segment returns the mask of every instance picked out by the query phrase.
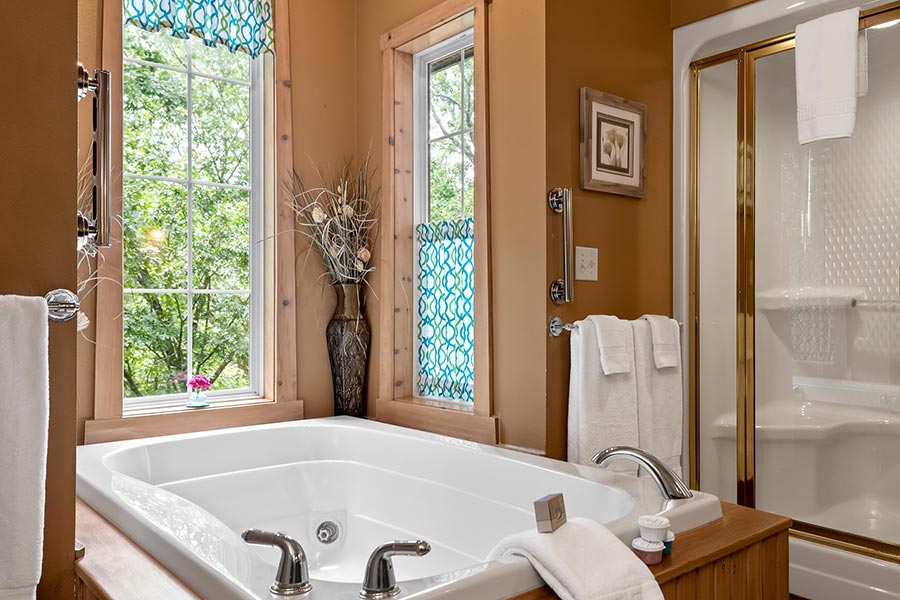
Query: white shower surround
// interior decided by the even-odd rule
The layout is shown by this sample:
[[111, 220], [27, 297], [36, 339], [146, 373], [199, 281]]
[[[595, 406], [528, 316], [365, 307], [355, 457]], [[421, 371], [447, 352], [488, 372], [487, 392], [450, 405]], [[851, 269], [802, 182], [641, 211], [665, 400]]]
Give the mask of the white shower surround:
[[[675, 30], [673, 43], [674, 149], [674, 306], [676, 318], [687, 321], [689, 317], [689, 175], [690, 61], [793, 30], [796, 24], [838, 10], [861, 5], [858, 1], [831, 0], [799, 2], [795, 0], [762, 0], [740, 8]], [[792, 539], [791, 591], [802, 596], [826, 600], [852, 597], [864, 600], [900, 599], [900, 566]], [[825, 269], [820, 285], [868, 288], [869, 297], [880, 299], [896, 288], [896, 272], [884, 269], [883, 259], [847, 280], [848, 270], [839, 264], [842, 240], [831, 234], [822, 263]], [[772, 434], [765, 424], [783, 424], [782, 406], [759, 406], [763, 440]], [[807, 359], [829, 357], [832, 341], [803, 340]], [[864, 336], [862, 344], [895, 347], [898, 338], [883, 335]], [[734, 444], [734, 424], [721, 422], [719, 439], [730, 438]], [[777, 447], [758, 448], [758, 461], [764, 461]], [[862, 322], [864, 326], [876, 326], [880, 317], [876, 314]], [[863, 11], [888, 2], [884, 1], [862, 4]], [[852, 223], [855, 219], [852, 209], [840, 219]], [[874, 248], [875, 254], [879, 256], [895, 246]], [[823, 414], [841, 410], [839, 406], [832, 410], [825, 405], [820, 410]], [[878, 364], [861, 378], [877, 374]], [[684, 360], [689, 360], [688, 344], [684, 344]], [[814, 391], [818, 380], [804, 392]], [[794, 432], [787, 436], [792, 439], [797, 438]], [[857, 125], [866, 128], [864, 120]], [[794, 128], [787, 122], [788, 132]]]

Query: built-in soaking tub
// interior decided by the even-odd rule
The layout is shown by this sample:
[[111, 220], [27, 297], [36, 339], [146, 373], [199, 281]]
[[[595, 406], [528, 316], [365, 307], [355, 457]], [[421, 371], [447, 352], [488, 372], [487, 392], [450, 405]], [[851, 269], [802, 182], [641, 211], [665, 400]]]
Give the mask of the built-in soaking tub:
[[[425, 539], [433, 546], [430, 555], [393, 558], [402, 598], [501, 599], [541, 586], [541, 580], [525, 560], [501, 564], [484, 560], [502, 537], [535, 526], [532, 501], [549, 493], [564, 492], [569, 517], [586, 516], [608, 525], [623, 541], [636, 536], [639, 515], [661, 513], [669, 517], [676, 532], [690, 529], [722, 516], [718, 498], [701, 492], [687, 500], [664, 502], [653, 481], [364, 420], [340, 417], [85, 446], [78, 448], [77, 494], [204, 597], [219, 600], [268, 598], [279, 556], [276, 550], [244, 544], [239, 533], [248, 528], [283, 531], [297, 539], [307, 552], [313, 588], [309, 600], [356, 598], [370, 551], [383, 542], [396, 539]], [[315, 535], [325, 521], [337, 525], [337, 540], [326, 545]]]

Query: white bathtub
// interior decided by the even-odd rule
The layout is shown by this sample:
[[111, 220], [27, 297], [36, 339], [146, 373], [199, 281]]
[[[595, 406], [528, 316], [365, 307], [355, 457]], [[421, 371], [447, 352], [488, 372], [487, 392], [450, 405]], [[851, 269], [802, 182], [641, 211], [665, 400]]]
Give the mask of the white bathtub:
[[[651, 479], [633, 477], [359, 419], [337, 417], [78, 447], [77, 494], [204, 597], [217, 600], [268, 599], [278, 557], [276, 550], [246, 545], [238, 535], [247, 527], [282, 531], [298, 539], [308, 555], [313, 588], [309, 600], [355, 598], [369, 553], [380, 543], [395, 539], [426, 539], [434, 550], [423, 558], [395, 557], [395, 570], [404, 598], [499, 599], [527, 591], [543, 583], [527, 562], [489, 563], [484, 560], [498, 539], [534, 526], [532, 501], [549, 493], [564, 492], [569, 517], [586, 516], [606, 524], [624, 541], [636, 536], [638, 515], [661, 513], [669, 517], [676, 532], [687, 530], [722, 516], [718, 498], [697, 492], [693, 499], [664, 502]], [[318, 524], [326, 519], [340, 524], [340, 539], [327, 546], [314, 536]]]

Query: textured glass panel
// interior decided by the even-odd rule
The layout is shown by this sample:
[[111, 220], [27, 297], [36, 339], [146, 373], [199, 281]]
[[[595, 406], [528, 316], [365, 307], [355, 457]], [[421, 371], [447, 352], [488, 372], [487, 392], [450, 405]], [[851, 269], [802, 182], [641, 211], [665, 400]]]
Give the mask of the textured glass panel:
[[125, 293], [124, 298], [124, 388], [126, 398], [187, 392], [185, 380], [187, 361], [186, 343], [187, 339], [187, 303], [185, 294], [139, 294]]
[[130, 178], [126, 177], [124, 183], [123, 217], [124, 229], [124, 288], [160, 289], [185, 288], [187, 283], [187, 194], [185, 185]]
[[249, 81], [250, 75], [250, 57], [243, 52], [233, 53], [222, 47], [207, 47], [202, 41], [194, 39], [190, 42], [192, 57], [192, 71], [196, 72], [245, 81]]
[[207, 375], [212, 381], [211, 390], [239, 389], [249, 387], [249, 295], [230, 295], [198, 294], [194, 296], [193, 373]]
[[429, 185], [429, 207], [430, 221], [454, 220], [461, 217], [462, 159], [460, 143], [461, 136], [443, 139], [430, 144], [429, 151], [430, 170]]
[[241, 290], [249, 288], [249, 233], [250, 196], [249, 191], [195, 186], [193, 201], [194, 288], [199, 289], [214, 289]]
[[421, 396], [470, 402], [474, 401], [474, 223], [471, 219], [420, 224], [416, 226], [418, 272], [417, 291], [417, 395]]
[[185, 41], [174, 37], [165, 32], [156, 32], [146, 31], [134, 25], [125, 25], [123, 29], [123, 53], [125, 58], [131, 58], [161, 64], [183, 68], [187, 67], [187, 50]]
[[464, 217], [469, 218], [474, 217], [474, 181], [475, 175], [474, 156], [475, 148], [473, 131], [464, 134], [462, 139], [464, 144], [464, 172], [463, 205]]
[[124, 168], [126, 172], [169, 177], [186, 178], [187, 152], [187, 75], [157, 68], [125, 63], [124, 68], [124, 128], [123, 132], [124, 152]]
[[430, 138], [434, 139], [458, 131], [461, 127], [461, 112], [462, 106], [460, 53], [455, 53], [445, 58], [429, 63], [429, 123]]
[[193, 175], [195, 179], [227, 184], [244, 185], [249, 184], [250, 135], [249, 126], [250, 116], [249, 87], [195, 76], [193, 80], [192, 100], [193, 104]]

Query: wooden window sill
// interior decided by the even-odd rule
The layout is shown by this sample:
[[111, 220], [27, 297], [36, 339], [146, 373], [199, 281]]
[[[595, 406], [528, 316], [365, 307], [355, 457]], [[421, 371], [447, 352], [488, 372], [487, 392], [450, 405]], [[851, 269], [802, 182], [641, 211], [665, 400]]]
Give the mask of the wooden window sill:
[[120, 418], [86, 420], [84, 432], [84, 443], [89, 444], [174, 434], [187, 433], [242, 426], [297, 420], [303, 419], [303, 404], [302, 400], [276, 402], [263, 398], [246, 398], [216, 403], [207, 408], [191, 409], [180, 406], [161, 407], [156, 409], [144, 409], [132, 411]]
[[378, 400], [376, 407], [376, 420], [411, 428], [487, 444], [496, 444], [498, 440], [496, 417], [477, 414], [472, 406], [459, 403], [418, 398], [400, 398], [402, 399]]

